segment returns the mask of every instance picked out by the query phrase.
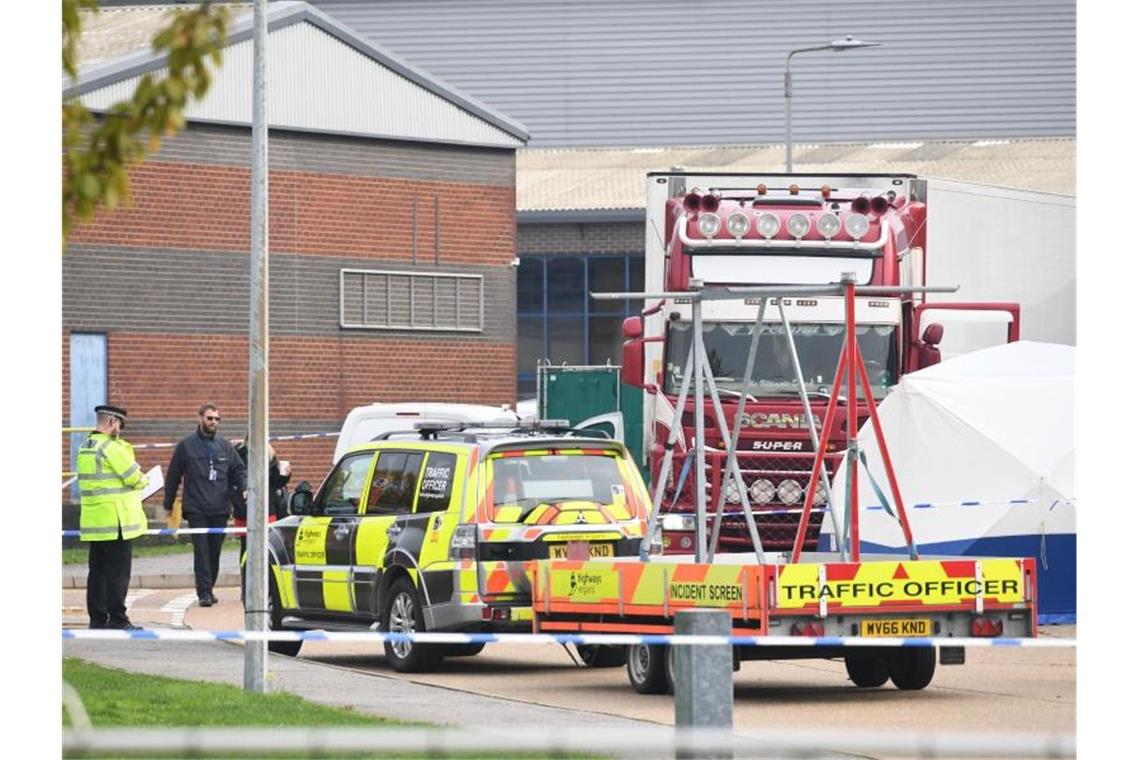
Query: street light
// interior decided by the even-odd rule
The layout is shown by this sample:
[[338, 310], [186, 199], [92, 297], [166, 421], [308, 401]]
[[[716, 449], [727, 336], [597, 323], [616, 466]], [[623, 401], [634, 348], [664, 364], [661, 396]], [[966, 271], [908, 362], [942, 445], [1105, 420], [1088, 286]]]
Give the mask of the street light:
[[792, 142], [791, 119], [792, 84], [791, 73], [791, 61], [793, 56], [800, 53], [829, 50], [836, 52], [840, 52], [852, 49], [874, 47], [879, 46], [881, 43], [856, 40], [849, 34], [845, 40], [836, 40], [824, 45], [814, 46], [792, 50], [787, 56], [784, 75], [786, 116], [786, 173], [792, 173]]

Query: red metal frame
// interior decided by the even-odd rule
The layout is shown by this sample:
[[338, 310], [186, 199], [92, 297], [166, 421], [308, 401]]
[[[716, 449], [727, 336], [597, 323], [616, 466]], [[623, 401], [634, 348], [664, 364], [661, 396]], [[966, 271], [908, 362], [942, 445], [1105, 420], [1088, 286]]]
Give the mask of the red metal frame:
[[[845, 340], [838, 364], [836, 378], [828, 405], [823, 427], [824, 431], [831, 430], [842, 380], [846, 374], [847, 423], [846, 432], [849, 453], [857, 437], [857, 401], [858, 385], [862, 386], [893, 499], [912, 559], [918, 559], [904, 504], [879, 420], [863, 358], [858, 346], [855, 329], [855, 283], [847, 282], [845, 289]], [[851, 498], [846, 507], [851, 520], [851, 562], [859, 562], [859, 519], [858, 458], [848, 456], [848, 476], [851, 480]], [[812, 503], [826, 454], [826, 447], [821, 445], [816, 453], [804, 503], [808, 505]], [[801, 516], [791, 557], [792, 563], [799, 562], [807, 532], [809, 512], [806, 508]]]

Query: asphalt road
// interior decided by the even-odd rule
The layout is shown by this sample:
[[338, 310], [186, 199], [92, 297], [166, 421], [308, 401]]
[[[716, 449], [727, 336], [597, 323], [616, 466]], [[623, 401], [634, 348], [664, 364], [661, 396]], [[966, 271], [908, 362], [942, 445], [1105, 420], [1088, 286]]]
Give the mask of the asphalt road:
[[[824, 729], [879, 729], [967, 732], [1040, 731], [1070, 733], [1076, 730], [1076, 652], [1071, 649], [969, 649], [965, 666], [939, 666], [932, 684], [921, 692], [901, 692], [890, 686], [861, 691], [848, 683], [842, 662], [820, 660], [745, 662], [734, 678], [735, 705], [734, 723], [737, 730], [817, 726]], [[379, 646], [306, 642], [300, 656], [361, 672], [553, 707], [570, 708], [666, 724], [673, 723], [673, 697], [637, 695], [628, 684], [624, 669], [587, 669], [577, 666], [566, 652], [554, 645], [490, 645], [477, 657], [448, 659], [440, 673], [398, 675], [386, 665]], [[135, 622], [145, 625], [207, 629], [242, 628], [242, 612], [236, 587], [216, 590], [222, 604], [211, 608], [197, 608], [191, 588], [132, 592], [130, 614]], [[64, 625], [84, 625], [83, 590], [64, 591]], [[1043, 628], [1043, 636], [1075, 637], [1075, 625]]]

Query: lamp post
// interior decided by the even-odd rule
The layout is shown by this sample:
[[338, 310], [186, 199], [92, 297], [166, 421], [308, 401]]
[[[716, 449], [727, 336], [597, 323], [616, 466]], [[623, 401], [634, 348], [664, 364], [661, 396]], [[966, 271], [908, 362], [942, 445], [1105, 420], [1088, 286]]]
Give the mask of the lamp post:
[[792, 97], [791, 62], [794, 55], [807, 52], [830, 50], [836, 52], [840, 52], [852, 49], [874, 47], [879, 46], [881, 43], [856, 40], [849, 34], [845, 40], [836, 40], [824, 45], [813, 46], [793, 50], [788, 53], [785, 66], [784, 81], [786, 140], [785, 161], [787, 174], [793, 171], [792, 157], [791, 103]]

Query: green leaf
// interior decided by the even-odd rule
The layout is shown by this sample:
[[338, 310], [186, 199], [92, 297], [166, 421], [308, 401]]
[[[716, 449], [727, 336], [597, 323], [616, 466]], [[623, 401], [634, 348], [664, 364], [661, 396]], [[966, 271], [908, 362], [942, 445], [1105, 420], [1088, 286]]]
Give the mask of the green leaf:
[[89, 200], [94, 200], [98, 198], [100, 194], [100, 183], [97, 177], [91, 174], [84, 174], [79, 178], [79, 188], [82, 198]]

